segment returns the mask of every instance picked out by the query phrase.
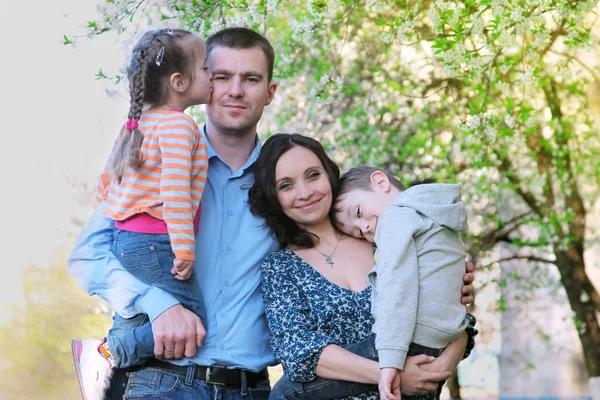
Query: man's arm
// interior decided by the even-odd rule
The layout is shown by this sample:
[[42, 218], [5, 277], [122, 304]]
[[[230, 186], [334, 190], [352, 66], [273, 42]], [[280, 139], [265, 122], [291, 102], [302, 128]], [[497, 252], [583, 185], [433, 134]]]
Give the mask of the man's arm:
[[[128, 318], [140, 313], [146, 313], [152, 322], [152, 328], [155, 344], [155, 356], [169, 358], [192, 357], [205, 338], [206, 333], [198, 316], [181, 306], [178, 300], [163, 290], [143, 283], [126, 271], [110, 249], [113, 238], [114, 222], [102, 214], [106, 203], [102, 203], [91, 216], [82, 230], [67, 263], [70, 274], [89, 295], [97, 294], [104, 299], [123, 317]], [[172, 352], [164, 352], [165, 348], [175, 350]]]
[[102, 203], [91, 216], [82, 230], [67, 263], [70, 274], [89, 295], [97, 294], [104, 299], [124, 318], [128, 318], [140, 313], [146, 313], [152, 321], [166, 310], [179, 303], [173, 296], [160, 289], [146, 284], [138, 280], [125, 269], [111, 251], [111, 244], [113, 239], [114, 221], [102, 215], [106, 204]]

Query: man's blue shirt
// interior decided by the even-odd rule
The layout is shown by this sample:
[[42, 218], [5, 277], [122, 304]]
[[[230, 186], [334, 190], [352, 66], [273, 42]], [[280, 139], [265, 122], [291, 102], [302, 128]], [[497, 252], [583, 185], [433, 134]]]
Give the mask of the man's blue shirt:
[[[277, 362], [269, 347], [269, 335], [261, 292], [261, 264], [264, 257], [278, 249], [278, 245], [263, 225], [264, 221], [250, 214], [248, 202], [248, 191], [254, 180], [252, 168], [261, 148], [261, 142], [257, 139], [255, 147], [246, 164], [233, 174], [230, 168], [216, 153], [203, 133], [208, 147], [209, 165], [208, 176], [203, 193], [199, 232], [196, 236], [196, 259], [192, 279], [196, 281], [199, 297], [203, 303], [202, 309], [197, 311], [207, 332], [206, 339], [193, 358], [187, 358], [171, 361], [176, 364], [219, 365], [258, 371]], [[89, 219], [81, 234], [69, 260], [69, 269], [76, 280], [91, 294], [98, 294], [110, 303], [121, 316], [130, 317], [141, 312], [148, 314], [151, 320], [179, 302], [167, 293], [140, 282], [124, 269], [110, 251], [114, 222], [102, 215], [104, 206], [100, 206]]]

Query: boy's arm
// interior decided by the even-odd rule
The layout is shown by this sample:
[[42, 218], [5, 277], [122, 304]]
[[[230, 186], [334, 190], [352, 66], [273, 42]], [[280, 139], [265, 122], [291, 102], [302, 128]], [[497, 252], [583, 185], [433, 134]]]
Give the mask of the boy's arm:
[[376, 260], [376, 274], [375, 323], [372, 330], [376, 333], [376, 347], [378, 351], [380, 368], [394, 368], [402, 370], [415, 327], [418, 307], [419, 285], [419, 276], [416, 246], [413, 236], [422, 224], [422, 220], [413, 210], [396, 207], [391, 207], [384, 212], [379, 220], [375, 240], [377, 245]]

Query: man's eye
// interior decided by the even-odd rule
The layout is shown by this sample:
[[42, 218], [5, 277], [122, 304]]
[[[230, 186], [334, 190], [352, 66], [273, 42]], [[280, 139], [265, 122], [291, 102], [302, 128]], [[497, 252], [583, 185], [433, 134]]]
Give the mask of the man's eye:
[[220, 80], [223, 81], [227, 79], [227, 77], [225, 76], [216, 76], [212, 79], [216, 80]]
[[254, 78], [248, 78], [248, 81], [251, 83], [258, 83], [258, 79]]

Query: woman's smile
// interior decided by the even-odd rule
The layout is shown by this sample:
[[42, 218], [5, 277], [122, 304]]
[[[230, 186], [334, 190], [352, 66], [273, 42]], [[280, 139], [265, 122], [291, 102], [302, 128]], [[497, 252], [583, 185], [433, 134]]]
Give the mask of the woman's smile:
[[322, 198], [315, 200], [314, 200], [308, 203], [306, 203], [303, 205], [296, 207], [299, 209], [305, 211], [310, 211], [320, 204], [320, 203], [322, 199]]

